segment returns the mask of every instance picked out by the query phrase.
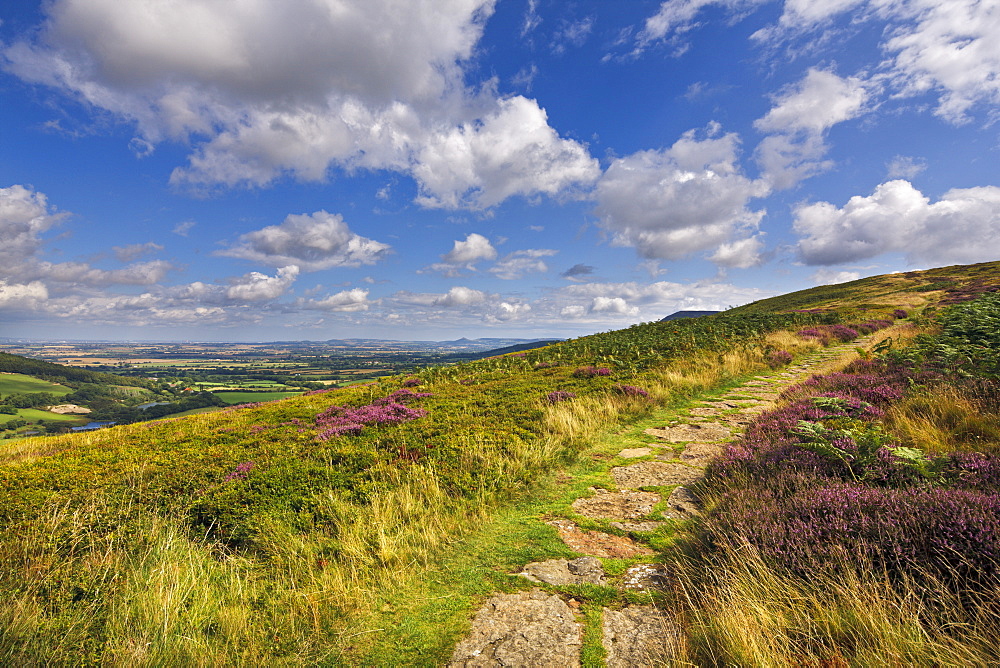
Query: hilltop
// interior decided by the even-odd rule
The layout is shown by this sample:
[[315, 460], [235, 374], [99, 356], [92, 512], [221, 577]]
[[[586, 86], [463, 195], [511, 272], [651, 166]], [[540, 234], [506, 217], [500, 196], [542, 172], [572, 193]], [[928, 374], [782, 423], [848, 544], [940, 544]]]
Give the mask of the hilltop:
[[[949, 491], [950, 478], [970, 480], [948, 447], [975, 451], [988, 459], [1000, 437], [983, 420], [932, 452], [918, 438], [896, 443], [903, 421], [879, 423], [908, 390], [904, 377], [965, 391], [958, 378], [974, 378], [989, 388], [990, 359], [971, 321], [992, 318], [988, 300], [975, 313], [944, 308], [999, 289], [1000, 262], [884, 276], [792, 293], [707, 317], [650, 323], [478, 361], [429, 367], [351, 387], [322, 389], [282, 401], [249, 403], [213, 413], [6, 444], [0, 455], [0, 589], [10, 603], [0, 619], [0, 654], [15, 663], [241, 664], [437, 664], [448, 660], [479, 603], [498, 592], [527, 591], [539, 586], [515, 575], [529, 563], [580, 556], [548, 521], [572, 521], [582, 531], [631, 540], [643, 549], [630, 563], [612, 556], [599, 558], [609, 580], [603, 584], [544, 585], [541, 589], [580, 607], [586, 660], [599, 666], [601, 621], [638, 603], [678, 606], [677, 628], [694, 659], [726, 655], [729, 663], [754, 664], [780, 654], [740, 654], [721, 615], [751, 594], [710, 582], [721, 563], [734, 573], [730, 541], [743, 535], [760, 555], [749, 583], [778, 582], [805, 598], [814, 557], [832, 564], [819, 537], [800, 560], [786, 563], [766, 549], [778, 523], [737, 513], [742, 506], [803, 514], [831, 490], [858, 490], [873, 509], [927, 489], [924, 508]], [[637, 521], [661, 522], [648, 530], [623, 528], [577, 513], [572, 503], [616, 486], [608, 468], [635, 460], [619, 459], [623, 442], [684, 421], [693, 402], [719, 396], [760, 373], [780, 374], [830, 346], [841, 346], [825, 371], [841, 372], [840, 384], [798, 396], [800, 413], [763, 413], [761, 428], [743, 425], [755, 440], [734, 447], [698, 488], [701, 516], [663, 520], [674, 484], [635, 484], [636, 491], [661, 497]], [[671, 597], [680, 589], [658, 586], [636, 594], [613, 586], [634, 563], [667, 564], [698, 592], [696, 610]], [[815, 661], [852, 660], [850, 637], [866, 637], [864, 628], [844, 620], [846, 639], [824, 641]], [[986, 621], [943, 619], [941, 628], [992, 632]], [[813, 473], [771, 470], [765, 462], [805, 460]], [[961, 491], [962, 499], [992, 499], [988, 481]], [[987, 401], [948, 418], [993, 415], [996, 407]], [[947, 582], [984, 602], [983, 587], [958, 578]], [[810, 438], [789, 430], [800, 419], [813, 425]], [[781, 457], [772, 454], [767, 428], [780, 435]], [[868, 366], [846, 367], [850, 356], [861, 354]], [[782, 657], [815, 650], [804, 641]], [[970, 658], [985, 650], [963, 637]], [[862, 399], [846, 391], [851, 382], [866, 389]], [[749, 483], [781, 479], [781, 489]], [[661, 462], [652, 451], [638, 462]], [[880, 396], [871, 386], [894, 388]]]

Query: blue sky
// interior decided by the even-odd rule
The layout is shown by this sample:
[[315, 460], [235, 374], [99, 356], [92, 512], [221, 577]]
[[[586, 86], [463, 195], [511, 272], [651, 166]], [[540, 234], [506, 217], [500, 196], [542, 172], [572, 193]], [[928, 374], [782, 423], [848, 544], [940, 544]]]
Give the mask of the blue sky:
[[0, 20], [0, 337], [245, 341], [342, 338], [447, 339], [462, 336], [573, 336], [654, 320], [680, 309], [719, 309], [798, 289], [887, 272], [1000, 259], [1000, 4], [995, 0], [685, 0], [679, 1], [403, 0], [55, 0], [5, 4]]

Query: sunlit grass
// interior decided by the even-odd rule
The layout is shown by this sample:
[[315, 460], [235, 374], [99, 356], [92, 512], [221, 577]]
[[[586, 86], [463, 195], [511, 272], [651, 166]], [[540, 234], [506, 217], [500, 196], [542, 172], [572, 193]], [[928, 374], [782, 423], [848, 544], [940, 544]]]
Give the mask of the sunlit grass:
[[733, 546], [711, 560], [696, 560], [684, 563], [677, 571], [675, 599], [688, 641], [678, 665], [721, 666], [995, 666], [1000, 657], [996, 640], [1000, 635], [1000, 616], [996, 609], [987, 609], [955, 596], [945, 585], [926, 580], [891, 583], [875, 569], [840, 568], [835, 575], [821, 575], [808, 580], [772, 569], [749, 546]]

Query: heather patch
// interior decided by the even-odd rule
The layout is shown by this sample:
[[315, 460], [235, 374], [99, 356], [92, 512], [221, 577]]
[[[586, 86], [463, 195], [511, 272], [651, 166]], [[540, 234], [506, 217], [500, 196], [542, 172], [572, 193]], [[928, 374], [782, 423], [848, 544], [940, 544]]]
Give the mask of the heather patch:
[[966, 490], [942, 489], [885, 489], [849, 483], [838, 483], [821, 486], [804, 486], [788, 494], [786, 488], [745, 488], [727, 496], [715, 512], [706, 535], [708, 544], [724, 542], [737, 536], [755, 546], [765, 558], [801, 574], [850, 563], [869, 564], [892, 575], [920, 572], [967, 584], [995, 572], [1000, 562], [1000, 495]]
[[554, 391], [545, 395], [545, 401], [550, 404], [554, 404], [572, 399], [577, 396], [575, 393], [567, 391]]
[[427, 410], [409, 407], [404, 404], [410, 400], [432, 396], [432, 393], [415, 393], [407, 389], [400, 389], [386, 397], [374, 401], [367, 405], [357, 407], [331, 406], [316, 416], [315, 423], [319, 432], [316, 439], [324, 441], [336, 436], [357, 435], [367, 426], [382, 425], [395, 425], [414, 420], [427, 415]]
[[630, 385], [615, 384], [612, 389], [617, 393], [626, 397], [641, 398], [649, 398], [649, 392], [642, 388]]
[[792, 361], [793, 357], [790, 352], [783, 350], [777, 350], [766, 353], [765, 360], [771, 369], [777, 369], [787, 365]]
[[609, 368], [603, 367], [586, 366], [577, 368], [573, 371], [572, 376], [575, 378], [591, 378], [597, 376], [610, 376], [611, 372]]

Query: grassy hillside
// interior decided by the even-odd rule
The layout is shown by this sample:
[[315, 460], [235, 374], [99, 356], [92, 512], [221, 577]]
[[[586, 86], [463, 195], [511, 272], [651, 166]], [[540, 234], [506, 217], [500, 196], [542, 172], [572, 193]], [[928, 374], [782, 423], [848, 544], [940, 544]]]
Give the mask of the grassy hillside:
[[[597, 439], [622, 424], [778, 364], [853, 325], [870, 332], [901, 316], [930, 315], [944, 298], [984, 290], [1000, 282], [996, 264], [883, 277], [776, 298], [707, 318], [646, 324], [493, 359], [425, 370], [361, 386], [314, 392], [282, 401], [235, 406], [215, 413], [117, 427], [93, 433], [21, 440], [0, 450], [0, 591], [8, 604], [0, 613], [0, 657], [12, 664], [206, 665], [358, 663], [363, 655], [377, 656], [390, 628], [411, 628], [414, 591], [435, 591], [452, 616], [465, 614], [480, 585], [444, 591], [427, 576], [454, 583], [441, 564], [452, 564], [464, 583], [492, 581], [498, 558], [518, 560], [552, 539], [515, 529], [516, 541], [495, 527], [521, 500], [551, 496], [561, 468], [585, 465]], [[412, 630], [411, 645], [438, 662], [455, 631]], [[658, 547], [665, 549], [680, 538], [664, 536]], [[806, 327], [820, 334], [795, 336]]]
[[56, 395], [64, 395], [73, 391], [68, 387], [22, 374], [21, 373], [0, 373], [0, 396], [17, 393], [40, 392], [47, 392]]

